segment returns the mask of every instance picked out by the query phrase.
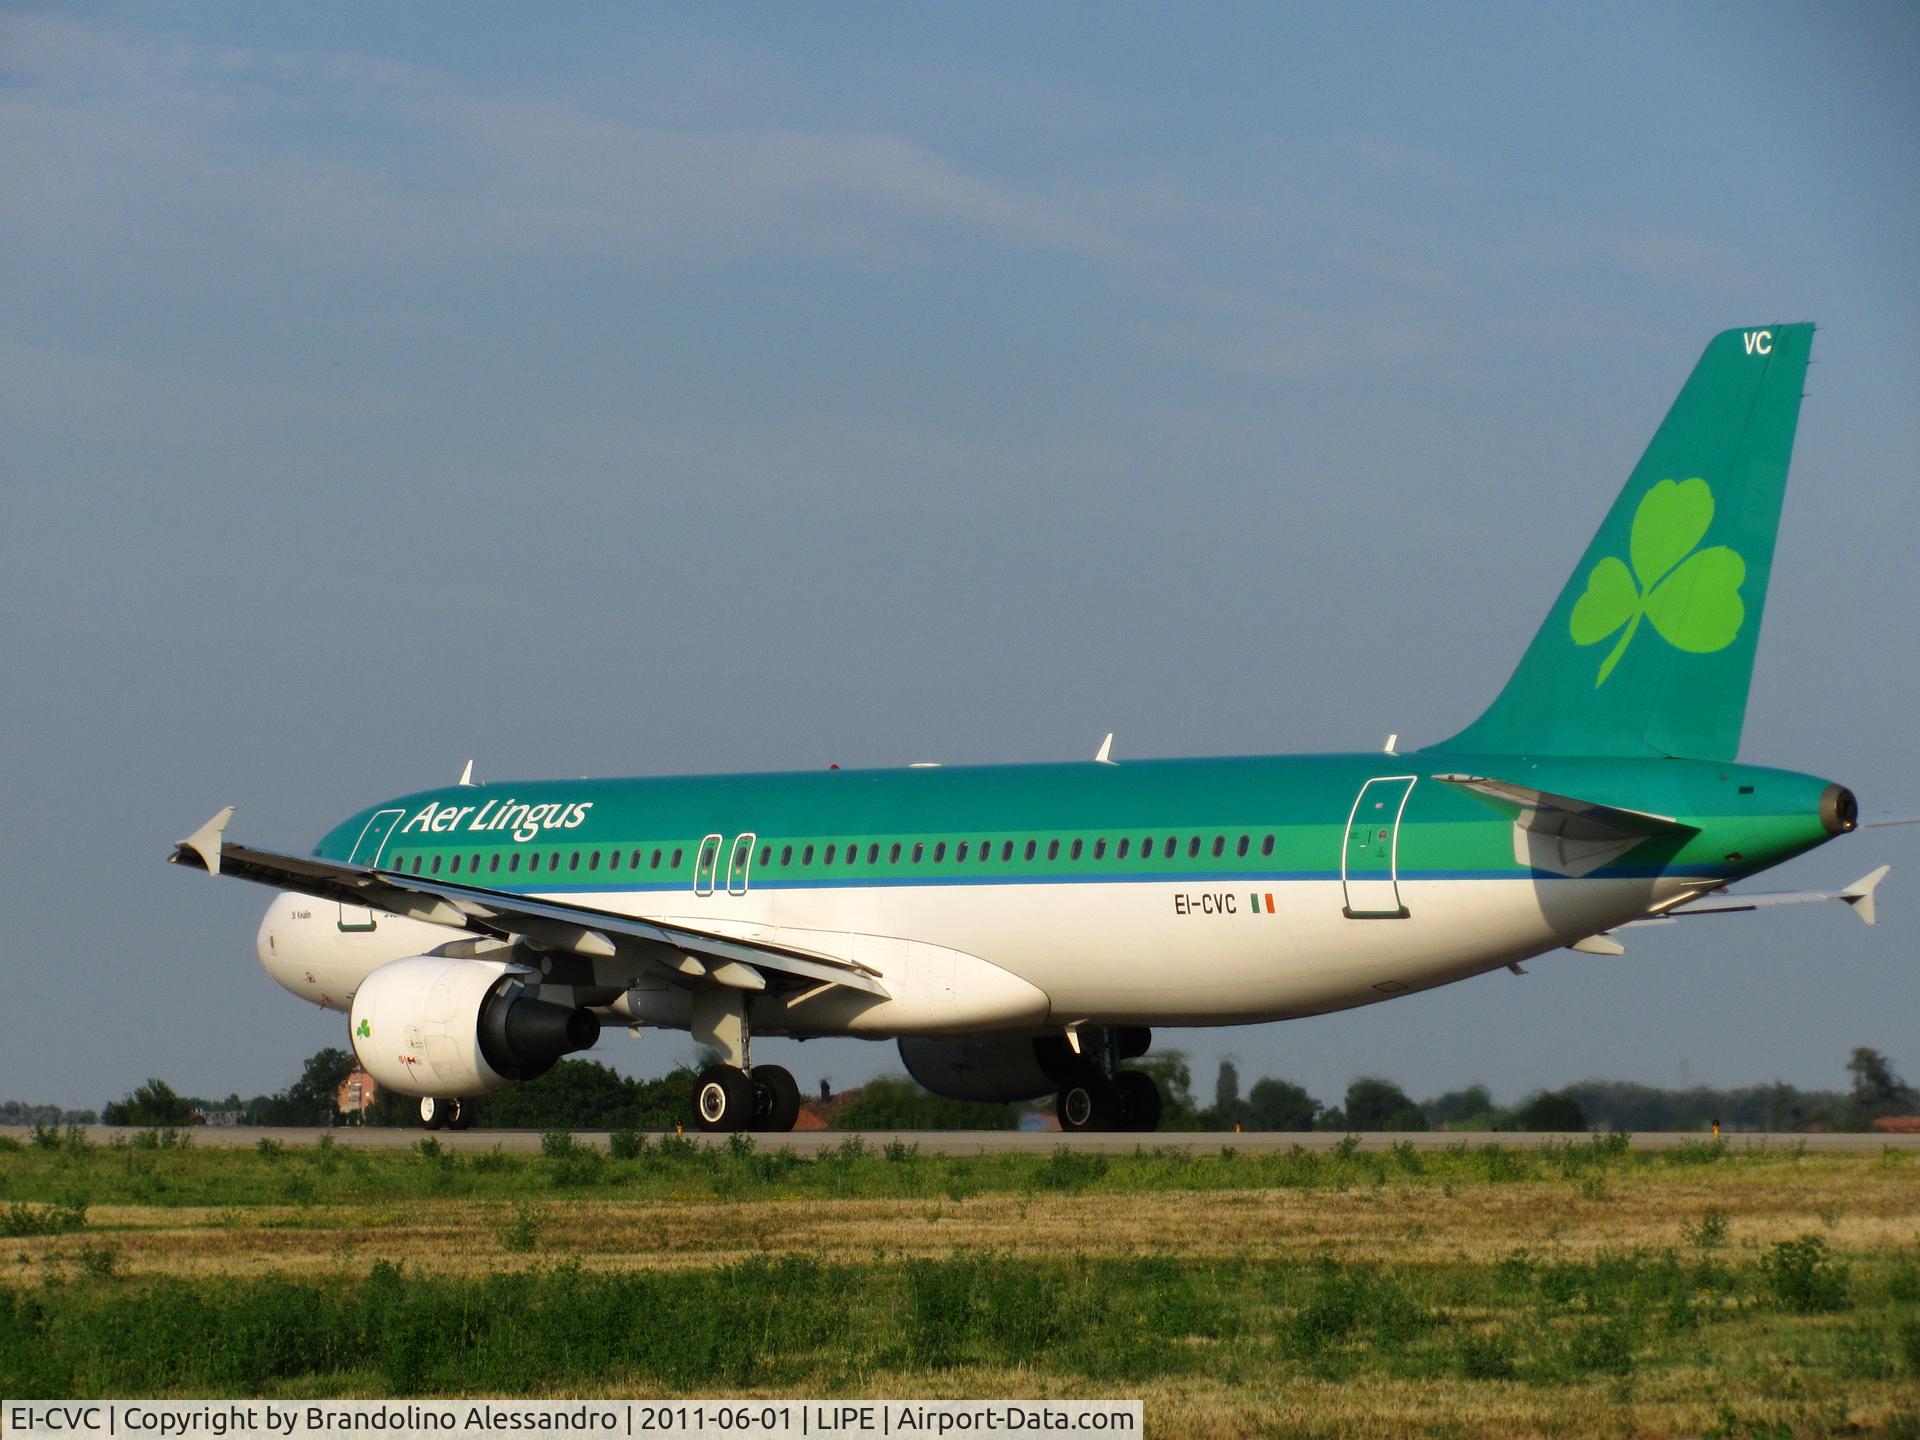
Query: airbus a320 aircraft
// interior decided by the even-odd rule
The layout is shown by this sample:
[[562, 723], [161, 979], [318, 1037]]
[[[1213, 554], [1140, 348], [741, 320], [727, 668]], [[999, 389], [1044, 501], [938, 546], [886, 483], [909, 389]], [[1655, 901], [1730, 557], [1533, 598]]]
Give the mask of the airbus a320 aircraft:
[[1560, 947], [1619, 954], [1612, 930], [1636, 922], [1799, 899], [1841, 899], [1872, 924], [1875, 873], [1839, 895], [1726, 895], [1725, 887], [1856, 828], [1856, 797], [1826, 778], [1736, 763], [1813, 326], [1731, 329], [1711, 342], [1506, 686], [1477, 720], [1447, 741], [1412, 752], [1177, 760], [1059, 764], [459, 785], [397, 797], [352, 814], [303, 857], [227, 843], [228, 808], [175, 848], [171, 860], [279, 888], [258, 931], [259, 960], [294, 995], [349, 1014], [353, 1051], [379, 1083], [420, 1099], [426, 1125], [469, 1123], [473, 1098], [533, 1078], [611, 1026], [683, 1029], [721, 1058], [697, 1077], [693, 1108], [706, 1130], [790, 1130], [800, 1101], [789, 1071], [750, 1060], [753, 1036], [894, 1038], [913, 1077], [942, 1096], [1013, 1102], [1053, 1093], [1066, 1130], [1153, 1130], [1161, 1107], [1152, 1079], [1123, 1063], [1147, 1051], [1151, 1026], [1247, 1025], [1361, 1006], [1489, 972]]

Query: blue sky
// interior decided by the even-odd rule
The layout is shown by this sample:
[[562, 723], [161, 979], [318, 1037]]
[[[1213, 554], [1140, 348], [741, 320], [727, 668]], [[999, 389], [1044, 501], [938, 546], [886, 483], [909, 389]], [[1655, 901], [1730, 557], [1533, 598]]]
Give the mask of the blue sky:
[[[1364, 748], [1452, 734], [1500, 685], [1709, 335], [1731, 325], [1820, 321], [1743, 758], [1842, 778], [1872, 807], [1913, 810], [1920, 363], [1920, 14], [1911, 7], [552, 7], [15, 6], [0, 16], [0, 585], [10, 1002], [0, 1009], [0, 1095], [94, 1105], [154, 1073], [192, 1091], [275, 1088], [345, 1027], [273, 988], [250, 956], [261, 897], [161, 865], [166, 844], [230, 801], [249, 842], [297, 849], [368, 800], [454, 776], [470, 754], [484, 777], [1043, 759], [1087, 753], [1112, 728], [1120, 756]], [[1208, 1077], [1221, 1053], [1334, 1098], [1354, 1074], [1384, 1071], [1420, 1094], [1481, 1079], [1505, 1096], [1586, 1076], [1839, 1084], [1848, 1047], [1873, 1043], [1920, 1076], [1915, 832], [1849, 839], [1778, 873], [1780, 884], [1837, 885], [1892, 860], [1880, 928], [1815, 908], [1651, 932], [1621, 961], [1569, 955], [1386, 1006], [1282, 1026], [1169, 1035]], [[781, 1046], [804, 1083], [893, 1068], [887, 1046]], [[609, 1036], [598, 1054], [645, 1073], [684, 1057], [684, 1041]]]

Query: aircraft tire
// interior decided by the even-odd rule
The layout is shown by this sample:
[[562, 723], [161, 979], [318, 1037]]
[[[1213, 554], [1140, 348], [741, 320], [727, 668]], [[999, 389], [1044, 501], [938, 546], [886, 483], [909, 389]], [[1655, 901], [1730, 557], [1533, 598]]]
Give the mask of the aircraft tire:
[[430, 1131], [436, 1131], [445, 1127], [448, 1121], [451, 1102], [435, 1097], [422, 1097], [419, 1102], [419, 1116], [422, 1127]]
[[753, 1068], [750, 1073], [755, 1093], [753, 1129], [768, 1132], [790, 1132], [798, 1119], [801, 1101], [797, 1084], [790, 1072], [779, 1065], [761, 1065]]
[[1163, 1110], [1162, 1097], [1153, 1077], [1141, 1071], [1122, 1071], [1116, 1081], [1123, 1119], [1119, 1128], [1135, 1132], [1150, 1132], [1157, 1129]]
[[696, 1079], [693, 1100], [696, 1126], [706, 1132], [736, 1132], [748, 1129], [754, 1117], [755, 1107], [754, 1087], [746, 1072], [738, 1067], [721, 1064], [707, 1067]]
[[1072, 1081], [1059, 1092], [1056, 1103], [1056, 1113], [1063, 1132], [1071, 1133], [1112, 1131], [1120, 1128], [1122, 1115], [1120, 1093], [1112, 1081], [1100, 1074], [1092, 1074]]
[[474, 1101], [462, 1098], [456, 1098], [449, 1102], [451, 1111], [447, 1121], [448, 1129], [456, 1131], [463, 1131], [469, 1129], [473, 1121], [475, 1110]]

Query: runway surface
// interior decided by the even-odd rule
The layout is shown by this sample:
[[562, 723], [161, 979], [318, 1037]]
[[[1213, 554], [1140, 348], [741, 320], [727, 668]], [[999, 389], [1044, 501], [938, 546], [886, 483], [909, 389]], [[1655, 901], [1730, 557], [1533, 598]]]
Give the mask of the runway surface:
[[[916, 1146], [926, 1154], [1049, 1153], [1061, 1146], [1087, 1152], [1128, 1153], [1138, 1149], [1167, 1149], [1193, 1153], [1214, 1153], [1226, 1147], [1245, 1153], [1285, 1151], [1297, 1145], [1311, 1151], [1330, 1151], [1345, 1138], [1335, 1132], [1159, 1133], [1063, 1134], [1059, 1132], [930, 1131], [908, 1132], [799, 1131], [785, 1134], [755, 1134], [750, 1137], [759, 1147], [788, 1148], [799, 1156], [813, 1156], [857, 1137], [871, 1150], [896, 1142]], [[312, 1145], [329, 1134], [337, 1145], [387, 1149], [412, 1147], [428, 1133], [418, 1128], [338, 1127], [331, 1129], [204, 1126], [188, 1129], [195, 1146], [253, 1146], [265, 1138], [287, 1145]], [[1744, 1133], [1723, 1135], [1729, 1150], [1761, 1149], [1829, 1153], [1920, 1150], [1920, 1133]], [[1586, 1134], [1409, 1132], [1359, 1134], [1361, 1150], [1383, 1150], [1403, 1142], [1420, 1151], [1438, 1151], [1457, 1144], [1523, 1147], [1587, 1142]], [[471, 1151], [539, 1152], [543, 1136], [538, 1130], [477, 1130], [431, 1132], [444, 1148]], [[1694, 1133], [1635, 1133], [1629, 1142], [1634, 1149], [1661, 1150], [1712, 1140], [1710, 1134]], [[95, 1125], [84, 1129], [95, 1145], [130, 1143], [139, 1130]], [[606, 1149], [607, 1131], [578, 1131], [576, 1140]], [[689, 1131], [686, 1137], [701, 1145], [725, 1145], [730, 1137]], [[28, 1143], [31, 1132], [24, 1127], [0, 1127], [0, 1133]]]

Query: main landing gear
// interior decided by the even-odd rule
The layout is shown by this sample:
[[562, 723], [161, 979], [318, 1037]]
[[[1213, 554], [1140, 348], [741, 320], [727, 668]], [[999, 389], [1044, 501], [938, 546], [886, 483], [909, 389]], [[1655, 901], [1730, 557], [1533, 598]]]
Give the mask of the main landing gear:
[[464, 1130], [470, 1127], [474, 1113], [473, 1101], [457, 1098], [422, 1097], [419, 1102], [419, 1114], [422, 1127], [429, 1130], [449, 1129]]
[[1162, 1098], [1154, 1079], [1143, 1071], [1119, 1069], [1122, 1058], [1133, 1058], [1145, 1052], [1150, 1037], [1143, 1028], [1105, 1026], [1098, 1033], [1098, 1044], [1087, 1053], [1074, 1054], [1057, 1097], [1056, 1114], [1063, 1132], [1150, 1132], [1156, 1129], [1162, 1116]]
[[693, 1098], [696, 1125], [707, 1132], [791, 1132], [798, 1117], [801, 1102], [798, 1087], [791, 1073], [781, 1066], [749, 1064], [749, 1033], [743, 992], [723, 988], [699, 993], [694, 996], [691, 1029], [695, 1040], [722, 1055], [722, 1061], [704, 1068], [696, 1079]]
[[797, 1083], [784, 1067], [766, 1064], [747, 1069], [727, 1064], [715, 1064], [704, 1069], [696, 1079], [694, 1097], [696, 1122], [701, 1129], [712, 1132], [742, 1131], [789, 1132], [797, 1120], [801, 1103]]

